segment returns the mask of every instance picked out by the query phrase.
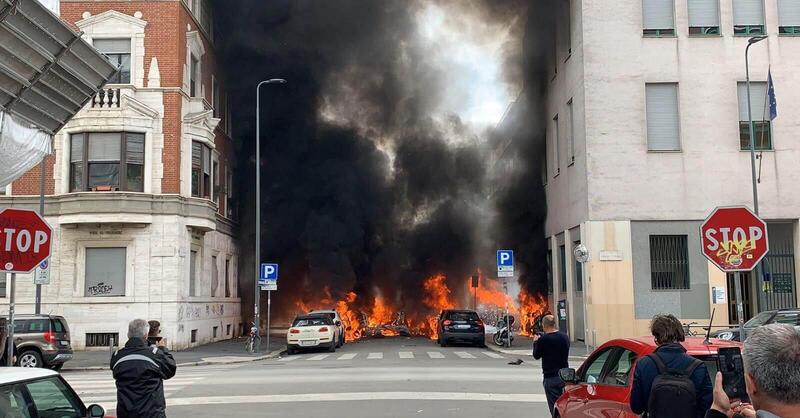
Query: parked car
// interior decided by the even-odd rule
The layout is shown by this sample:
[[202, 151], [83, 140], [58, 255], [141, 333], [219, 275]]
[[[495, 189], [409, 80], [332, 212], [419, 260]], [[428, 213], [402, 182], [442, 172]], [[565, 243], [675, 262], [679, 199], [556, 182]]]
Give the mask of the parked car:
[[45, 367], [57, 370], [61, 369], [65, 362], [72, 359], [73, 354], [67, 321], [62, 316], [46, 315], [14, 315], [14, 340], [18, 350], [17, 365], [21, 367]]
[[483, 322], [475, 311], [469, 310], [443, 310], [439, 316], [438, 325], [438, 342], [440, 346], [444, 347], [451, 343], [458, 342], [466, 342], [474, 345], [481, 346], [485, 346], [485, 327]]
[[338, 328], [339, 335], [338, 346], [339, 347], [343, 346], [346, 342], [346, 334], [345, 327], [341, 318], [337, 310], [314, 310], [309, 313], [312, 314], [323, 314], [329, 316], [333, 321], [334, 326]]
[[327, 348], [329, 352], [335, 352], [340, 339], [339, 328], [335, 326], [333, 321], [328, 314], [315, 314], [302, 315], [296, 317], [287, 333], [287, 352], [291, 355], [304, 348], [312, 348], [323, 347]]
[[[765, 311], [756, 315], [744, 324], [744, 330], [746, 336], [759, 326], [775, 323], [787, 324], [795, 326], [800, 331], [800, 308], [789, 308], [779, 310]], [[737, 341], [741, 341], [738, 325], [731, 328], [712, 332], [712, 337], [724, 340]]]
[[[556, 402], [554, 416], [563, 418], [584, 417], [607, 417], [634, 418], [639, 417], [631, 411], [629, 404], [635, 366], [638, 359], [655, 351], [657, 347], [652, 337], [611, 340], [595, 350], [577, 371], [570, 368], [562, 369], [559, 374], [566, 384], [564, 393]], [[702, 337], [688, 337], [682, 345], [687, 349], [688, 354], [704, 362], [713, 381], [717, 368], [717, 352], [720, 347], [741, 347], [741, 343], [712, 339], [707, 346]]]
[[0, 412], [4, 417], [77, 418], [96, 418], [109, 417], [102, 406], [94, 404], [87, 407], [64, 379], [56, 372], [49, 370], [44, 370], [24, 368], [0, 368]]

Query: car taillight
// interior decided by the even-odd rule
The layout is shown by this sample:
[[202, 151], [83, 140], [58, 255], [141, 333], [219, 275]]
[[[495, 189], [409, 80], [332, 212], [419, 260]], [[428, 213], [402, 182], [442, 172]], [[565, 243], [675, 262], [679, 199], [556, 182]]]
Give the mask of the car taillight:
[[300, 330], [296, 329], [290, 329], [289, 333], [290, 332], [292, 334], [299, 334], [300, 332]]
[[53, 344], [56, 342], [56, 338], [55, 333], [48, 331], [49, 332], [44, 332], [43, 337], [47, 343], [48, 342], [49, 344]]
[[319, 328], [318, 332], [327, 332], [329, 331], [328, 327], [323, 327]]
[[482, 320], [477, 320], [476, 323], [477, 326], [482, 327], [484, 326], [484, 324]]
[[450, 326], [452, 323], [452, 321], [450, 320], [445, 320], [443, 323], [444, 326]]

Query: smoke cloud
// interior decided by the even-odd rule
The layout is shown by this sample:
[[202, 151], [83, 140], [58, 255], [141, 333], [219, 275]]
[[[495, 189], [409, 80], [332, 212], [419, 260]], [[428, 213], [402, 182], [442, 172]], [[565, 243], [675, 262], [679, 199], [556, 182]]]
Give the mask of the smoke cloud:
[[[262, 260], [279, 261], [281, 268], [280, 288], [275, 298], [276, 314], [294, 315], [297, 295], [336, 300], [349, 291], [356, 291], [362, 304], [379, 295], [405, 311], [422, 310], [422, 281], [434, 273], [444, 273], [452, 291], [461, 293], [466, 279], [481, 265], [487, 270], [494, 259], [485, 254], [500, 238], [531, 256], [522, 256], [532, 279], [540, 280], [544, 196], [540, 186], [517, 178], [496, 203], [487, 200], [491, 129], [528, 79], [522, 40], [526, 27], [527, 0], [450, 0], [350, 0], [324, 1], [302, 0], [229, 0], [215, 4], [220, 41], [217, 47], [229, 87], [240, 149], [241, 221], [240, 294], [247, 307], [255, 274], [253, 213], [254, 121], [255, 85], [261, 80], [276, 77], [288, 79], [288, 84], [262, 87], [261, 139], [262, 159]], [[531, 166], [525, 174], [538, 182], [539, 149], [533, 146], [519, 157]], [[520, 126], [516, 134], [525, 142], [536, 136], [530, 127]], [[491, 236], [490, 225], [497, 216], [501, 236]], [[523, 284], [527, 288], [541, 290], [539, 285]]]

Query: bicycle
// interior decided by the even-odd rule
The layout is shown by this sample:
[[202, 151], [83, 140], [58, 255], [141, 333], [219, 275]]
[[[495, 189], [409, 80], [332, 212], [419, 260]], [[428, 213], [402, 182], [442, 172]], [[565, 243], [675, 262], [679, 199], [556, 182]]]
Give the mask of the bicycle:
[[249, 337], [245, 345], [245, 351], [251, 354], [258, 352], [260, 348], [261, 338], [257, 328], [254, 323], [251, 329]]
[[[705, 336], [709, 328], [710, 327], [700, 325], [696, 322], [692, 322], [687, 324], [682, 324], [685, 336], [690, 337], [701, 336]], [[694, 331], [692, 330], [693, 326], [696, 330], [696, 328], [701, 328], [703, 332]]]

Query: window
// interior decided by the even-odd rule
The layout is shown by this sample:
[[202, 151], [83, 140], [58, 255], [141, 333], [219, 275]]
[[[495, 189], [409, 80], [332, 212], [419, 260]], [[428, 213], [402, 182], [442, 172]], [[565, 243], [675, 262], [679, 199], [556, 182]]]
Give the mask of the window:
[[548, 169], [547, 153], [545, 152], [542, 158], [541, 166], [542, 170], [542, 185], [547, 185], [549, 176]]
[[231, 324], [227, 324], [226, 327], [226, 335], [230, 336], [231, 335], [231, 331], [232, 327]]
[[38, 319], [34, 320], [27, 321], [28, 328], [23, 331], [29, 333], [42, 333], [50, 331], [50, 321], [46, 319]]
[[688, 0], [689, 30], [689, 34], [697, 36], [706, 35], [720, 35], [720, 27], [719, 0]]
[[7, 275], [4, 274], [0, 275], [0, 298], [3, 298], [7, 297], [7, 290], [6, 292], [7, 286], [6, 276]]
[[231, 297], [230, 280], [230, 259], [226, 259], [225, 262], [225, 297]]
[[219, 118], [221, 113], [220, 94], [220, 87], [218, 82], [212, 74], [212, 103], [213, 115], [215, 118]]
[[574, 164], [575, 160], [575, 126], [573, 108], [573, 99], [570, 99], [567, 103], [568, 112], [569, 144], [569, 156], [570, 154], [569, 163], [570, 166]]
[[608, 359], [614, 348], [609, 347], [599, 353], [593, 358], [587, 361], [585, 368], [582, 371], [581, 381], [591, 384], [598, 383], [600, 382], [601, 374]]
[[214, 203], [219, 204], [220, 187], [219, 176], [219, 161], [213, 161], [212, 169], [213, 183], [213, 199]]
[[70, 139], [70, 192], [93, 191], [110, 191], [119, 190], [139, 192], [144, 192], [144, 161], [145, 135], [141, 133], [97, 133], [71, 134]]
[[225, 109], [224, 113], [225, 123], [225, 132], [230, 135], [232, 134], [232, 130], [231, 103], [230, 96], [226, 94], [225, 99]]
[[131, 68], [131, 39], [93, 39], [93, 46], [100, 52], [106, 55], [113, 64], [119, 66], [119, 71], [109, 81], [110, 84], [130, 84]]
[[[576, 259], [574, 261], [574, 274], [575, 292], [583, 292], [583, 283], [582, 270], [583, 264]], [[574, 246], [580, 245], [581, 241], [574, 242]]]
[[674, 5], [673, 0], [643, 0], [643, 34], [646, 36], [675, 36], [674, 23]]
[[125, 296], [126, 276], [126, 248], [122, 247], [118, 248], [85, 248], [85, 296], [90, 297], [100, 297]]
[[553, 274], [552, 269], [553, 265], [552, 258], [552, 251], [548, 249], [546, 254], [547, 272], [548, 293], [552, 295], [553, 289]]
[[560, 146], [559, 137], [560, 133], [559, 128], [558, 114], [553, 119], [553, 124], [554, 128], [553, 133], [553, 142], [555, 165], [555, 172], [554, 176], [558, 176], [560, 173], [560, 159], [559, 150]]
[[219, 286], [218, 279], [218, 274], [217, 257], [212, 255], [212, 273], [211, 292], [211, 296], [216, 298], [217, 294], [217, 290]]
[[[756, 140], [755, 145], [755, 150], [772, 150], [771, 131], [771, 122], [769, 119], [769, 108], [766, 82], [750, 82], [750, 88], [751, 108]], [[747, 105], [747, 88], [746, 83], [739, 82], [737, 88], [739, 108], [739, 118], [740, 146], [742, 150], [750, 150], [750, 144], [749, 117]]]
[[774, 323], [785, 324], [796, 326], [800, 325], [800, 320], [799, 322], [800, 315], [796, 312], [788, 312], [784, 313], [778, 313], [775, 317], [773, 321]]
[[647, 146], [649, 151], [680, 151], [678, 96], [678, 85], [674, 83], [647, 83], [646, 89]]
[[566, 262], [566, 256], [565, 245], [559, 246], [560, 278], [560, 291], [564, 294], [567, 290], [567, 285]]
[[218, 334], [218, 326], [214, 326], [213, 328], [212, 326], [212, 334], [213, 338], [217, 338]]
[[39, 417], [78, 418], [82, 418], [86, 416], [78, 399], [73, 393], [59, 377], [50, 377], [25, 383]]
[[764, 9], [763, 0], [733, 0], [734, 34], [745, 36], [762, 35], [765, 33], [764, 24]]
[[608, 385], [617, 386], [628, 386], [631, 371], [637, 357], [635, 353], [625, 349], [619, 348], [620, 353], [616, 361], [609, 365], [608, 371], [603, 378], [603, 383]]
[[200, 94], [199, 83], [200, 76], [199, 73], [199, 60], [192, 54], [190, 61], [190, 97], [196, 97]]
[[653, 235], [649, 236], [650, 244], [651, 283], [653, 290], [673, 290], [690, 289], [688, 253], [687, 235]]
[[196, 296], [196, 282], [197, 280], [196, 275], [197, 267], [196, 269], [198, 251], [191, 250], [190, 253], [190, 263], [189, 292], [190, 296]]
[[113, 345], [117, 345], [120, 343], [118, 333], [86, 333], [86, 347], [108, 347], [113, 344]]
[[778, 0], [779, 28], [779, 35], [791, 35], [800, 36], [800, 3], [796, 0]]
[[192, 196], [197, 197], [209, 198], [211, 194], [211, 149], [206, 145], [200, 142], [192, 141], [192, 168], [191, 177], [192, 181], [191, 188], [191, 192]]
[[225, 207], [227, 212], [227, 217], [231, 219], [235, 219], [236, 203], [234, 199], [234, 190], [233, 173], [229, 165], [226, 168], [226, 184], [225, 189], [226, 203]]
[[197, 338], [198, 330], [196, 329], [192, 330], [191, 331], [191, 338], [190, 342], [192, 343], [196, 343], [197, 342]]
[[29, 406], [25, 398], [24, 389], [22, 384], [8, 384], [0, 387], [0, 411], [1, 411], [8, 416], [15, 418], [32, 418], [32, 413], [36, 413], [32, 409], [32, 405]]
[[570, 4], [571, 0], [564, 0], [560, 2], [562, 15], [560, 19], [560, 35], [566, 58], [571, 57], [571, 6]]

